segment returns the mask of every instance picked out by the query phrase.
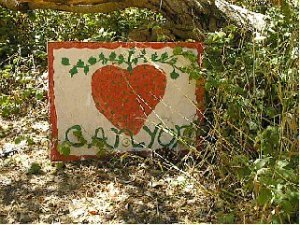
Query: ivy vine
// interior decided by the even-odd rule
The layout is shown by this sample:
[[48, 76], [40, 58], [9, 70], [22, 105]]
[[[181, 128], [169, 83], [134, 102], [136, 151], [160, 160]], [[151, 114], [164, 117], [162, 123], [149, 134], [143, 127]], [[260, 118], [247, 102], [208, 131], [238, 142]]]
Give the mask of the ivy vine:
[[[74, 75], [79, 73], [79, 70], [83, 70], [83, 74], [87, 75], [91, 67], [97, 63], [101, 63], [103, 65], [107, 65], [108, 63], [120, 65], [125, 64], [129, 72], [132, 72], [133, 68], [140, 62], [144, 63], [151, 62], [157, 62], [170, 65], [173, 69], [171, 73], [170, 72], [170, 77], [175, 80], [179, 77], [179, 72], [188, 74], [190, 79], [199, 79], [201, 74], [197, 56], [195, 53], [189, 50], [184, 50], [182, 47], [178, 46], [173, 49], [173, 55], [169, 55], [167, 52], [165, 52], [159, 56], [157, 52], [151, 54], [149, 58], [147, 55], [146, 49], [142, 49], [135, 57], [134, 55], [138, 49], [134, 48], [130, 48], [128, 52], [129, 53], [126, 59], [123, 53], [118, 55], [113, 50], [107, 58], [102, 52], [96, 57], [92, 55], [86, 62], [81, 59], [79, 59], [75, 65], [71, 65], [69, 58], [65, 57], [61, 58], [61, 64], [65, 66], [72, 66], [69, 73], [72, 78]], [[190, 61], [190, 64], [187, 66], [178, 66], [177, 64], [178, 56], [182, 56]]]

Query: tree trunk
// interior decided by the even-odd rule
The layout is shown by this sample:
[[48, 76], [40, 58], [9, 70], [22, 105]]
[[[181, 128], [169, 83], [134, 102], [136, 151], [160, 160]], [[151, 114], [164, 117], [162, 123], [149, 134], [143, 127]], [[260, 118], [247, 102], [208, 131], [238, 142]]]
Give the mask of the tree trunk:
[[95, 12], [108, 13], [117, 10], [121, 10], [130, 7], [147, 8], [161, 13], [167, 18], [169, 30], [171, 30], [172, 34], [183, 39], [203, 40], [205, 31], [214, 31], [229, 23], [233, 23], [239, 26], [243, 26], [251, 31], [256, 30], [261, 31], [265, 26], [265, 16], [261, 14], [252, 12], [238, 6], [232, 5], [223, 0], [0, 0], [0, 5], [10, 9], [17, 10], [52, 9], [82, 13], [97, 13]]

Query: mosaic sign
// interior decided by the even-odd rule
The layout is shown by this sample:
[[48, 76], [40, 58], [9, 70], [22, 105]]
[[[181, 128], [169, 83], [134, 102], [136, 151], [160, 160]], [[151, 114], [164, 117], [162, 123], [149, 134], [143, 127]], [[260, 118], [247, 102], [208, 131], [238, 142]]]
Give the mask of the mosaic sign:
[[199, 67], [201, 59], [202, 47], [201, 43], [122, 43], [64, 42], [50, 42], [48, 46], [49, 64], [49, 85], [50, 119], [52, 129], [51, 148], [51, 160], [77, 160], [83, 158], [92, 158], [111, 151], [123, 152], [128, 151], [140, 151], [158, 149], [179, 149], [184, 147], [182, 141], [184, 135], [195, 141], [196, 137], [191, 131], [202, 117], [203, 103], [203, 84], [199, 80]]

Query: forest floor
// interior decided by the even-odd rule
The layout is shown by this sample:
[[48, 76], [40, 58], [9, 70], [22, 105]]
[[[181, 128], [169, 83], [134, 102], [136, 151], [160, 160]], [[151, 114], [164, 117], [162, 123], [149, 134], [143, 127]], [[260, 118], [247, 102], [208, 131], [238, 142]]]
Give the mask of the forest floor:
[[[155, 157], [144, 158], [139, 156], [131, 155], [120, 158], [112, 158], [104, 160], [90, 160], [77, 162], [59, 163], [51, 163], [49, 155], [49, 141], [48, 104], [46, 99], [33, 107], [28, 107], [24, 116], [13, 119], [0, 119], [1, 128], [0, 153], [15, 150], [15, 154], [0, 158], [0, 223], [208, 223], [216, 221], [216, 213], [215, 198], [201, 190], [199, 184], [213, 191], [214, 185], [204, 175], [207, 171], [197, 171], [193, 157], [181, 160], [178, 167], [168, 161]], [[47, 77], [44, 73], [42, 81], [39, 86], [47, 87]]]
[[[21, 152], [0, 161], [0, 223], [99, 223], [182, 223], [211, 222], [215, 219], [213, 215], [214, 200], [200, 191], [196, 184], [180, 172], [160, 164], [159, 160], [142, 158], [138, 156], [129, 156], [122, 160], [113, 158], [107, 161], [92, 160], [54, 165], [49, 161], [48, 148], [47, 130], [40, 131], [38, 127], [42, 129], [46, 126], [46, 122], [36, 122], [27, 120], [7, 124], [12, 125], [14, 130], [25, 125], [31, 127], [35, 140], [39, 140], [39, 144], [26, 145], [24, 141], [17, 145], [10, 143], [14, 148], [21, 148]], [[10, 145], [2, 140], [0, 145]]]

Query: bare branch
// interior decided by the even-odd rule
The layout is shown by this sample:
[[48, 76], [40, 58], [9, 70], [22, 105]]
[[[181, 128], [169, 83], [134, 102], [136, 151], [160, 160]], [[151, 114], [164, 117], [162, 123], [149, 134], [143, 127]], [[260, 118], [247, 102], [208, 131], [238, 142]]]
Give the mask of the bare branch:
[[[131, 7], [145, 8], [162, 13], [173, 26], [173, 34], [184, 39], [190, 38], [198, 40], [202, 40], [204, 31], [214, 31], [223, 26], [229, 22], [245, 27], [251, 31], [255, 30], [259, 31], [263, 30], [266, 25], [265, 16], [261, 14], [253, 12], [238, 6], [230, 4], [223, 0], [0, 0], [0, 5], [10, 9], [18, 10], [50, 9], [81, 13], [107, 13]], [[178, 29], [178, 25], [189, 29], [188, 33], [185, 29]]]

